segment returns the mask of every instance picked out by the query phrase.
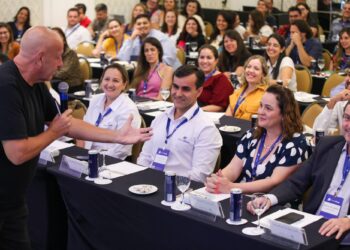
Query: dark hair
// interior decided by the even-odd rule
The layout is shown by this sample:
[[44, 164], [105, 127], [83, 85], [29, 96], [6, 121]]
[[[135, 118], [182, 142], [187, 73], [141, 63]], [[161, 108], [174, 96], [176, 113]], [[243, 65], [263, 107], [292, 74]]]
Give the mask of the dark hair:
[[227, 30], [223, 38], [223, 44], [226, 37], [235, 40], [237, 44], [237, 48], [233, 55], [232, 55], [226, 50], [224, 45], [219, 57], [218, 67], [221, 72], [231, 71], [235, 71], [235, 70], [239, 65], [240, 62], [243, 55], [249, 55], [250, 53], [247, 49], [240, 35], [237, 31], [233, 30]]
[[129, 81], [128, 73], [127, 72], [123, 65], [116, 63], [112, 63], [114, 64], [111, 64], [106, 67], [105, 68], [102, 73], [101, 77], [100, 78], [100, 84], [102, 81], [106, 71], [109, 69], [116, 69], [121, 73], [123, 82], [126, 83], [130, 82]]
[[106, 4], [102, 3], [100, 3], [95, 6], [95, 10], [96, 12], [103, 11], [107, 12], [108, 8]]
[[78, 8], [74, 7], [70, 8], [69, 8], [67, 12], [67, 16], [69, 12], [77, 12], [79, 16], [79, 12]]
[[[14, 42], [13, 32], [9, 24], [5, 23], [1, 22], [3, 23], [0, 23], [0, 28], [6, 28], [10, 35], [9, 36], [9, 40], [7, 46], [7, 50], [10, 50], [11, 47], [13, 42]], [[0, 49], [2, 49], [2, 46], [0, 42]], [[1, 51], [0, 53], [1, 55]]]
[[175, 77], [180, 78], [192, 75], [193, 74], [195, 75], [197, 80], [195, 84], [197, 89], [203, 86], [203, 84], [205, 80], [205, 76], [202, 70], [198, 69], [196, 66], [192, 65], [185, 64], [176, 69], [173, 75], [173, 79]]
[[14, 17], [14, 21], [15, 23], [17, 21], [17, 17], [19, 13], [23, 10], [26, 10], [28, 14], [27, 19], [24, 25], [24, 30], [28, 29], [30, 26], [30, 9], [28, 7], [24, 6], [22, 6], [22, 8], [21, 6]]
[[313, 36], [312, 33], [312, 31], [310, 27], [306, 21], [302, 20], [295, 20], [290, 24], [293, 25], [297, 26], [299, 30], [301, 33], [305, 33], [306, 34], [306, 38], [309, 39]]
[[305, 8], [307, 11], [308, 9], [307, 20], [309, 20], [311, 12], [311, 10], [309, 6], [305, 3], [299, 2], [300, 3], [296, 4], [297, 9], [299, 5], [300, 6], [306, 7]]
[[[277, 78], [279, 74], [279, 69], [281, 62], [285, 56], [285, 52], [283, 51], [279, 56], [277, 60], [276, 65], [277, 66], [273, 67], [272, 74], [272, 79], [277, 79]], [[276, 33], [273, 33], [268, 37], [267, 42], [272, 38], [276, 39], [281, 48], [285, 48], [285, 39], [280, 35]], [[266, 60], [268, 61], [270, 60], [269, 55], [268, 57], [266, 50], [264, 55]], [[271, 65], [272, 67], [272, 64]]]
[[183, 26], [182, 32], [181, 32], [177, 41], [177, 43], [182, 40], [186, 41], [188, 39], [186, 39], [189, 35], [186, 30], [186, 26], [187, 24], [190, 20], [194, 20], [196, 22], [198, 31], [198, 35], [201, 35], [203, 33], [202, 30], [202, 29], [198, 21], [195, 17], [188, 17]]
[[171, 35], [175, 35], [177, 33], [178, 27], [178, 14], [176, 10], [168, 10], [170, 11], [166, 11], [164, 15], [164, 20], [163, 24], [161, 28], [161, 30], [163, 33], [167, 33], [168, 31], [168, 26], [166, 22], [165, 21], [166, 14], [169, 12], [173, 12], [175, 14], [176, 18], [176, 20], [174, 26], [174, 30], [173, 28]]
[[260, 11], [254, 10], [252, 11], [251, 11], [249, 15], [250, 15], [254, 23], [251, 30], [253, 34], [259, 34], [260, 29], [265, 25], [265, 19], [263, 15]]
[[[293, 133], [302, 133], [303, 129], [299, 108], [297, 101], [295, 100], [293, 92], [291, 90], [280, 85], [275, 84], [270, 86], [266, 89], [266, 93], [271, 93], [276, 97], [282, 118], [282, 135], [283, 139], [289, 139], [293, 138]], [[254, 138], [260, 138], [265, 129], [258, 126], [254, 133]]]
[[350, 100], [348, 100], [344, 107], [343, 111], [344, 113], [348, 105], [350, 105]]
[[107, 24], [107, 28], [109, 24], [114, 21], [116, 22], [121, 26], [124, 24], [117, 18], [111, 18], [113, 19], [108, 19]]
[[[177, 0], [173, 0], [175, 5], [174, 4], [174, 9], [172, 10], [177, 10], [178, 8]], [[165, 0], [163, 2], [164, 11], [166, 11], [164, 6]]]
[[291, 6], [288, 10], [288, 13], [296, 11], [297, 12], [301, 15], [301, 10], [295, 6]]
[[135, 19], [135, 24], [137, 20], [143, 18], [145, 18], [150, 21], [150, 16], [146, 13], [138, 15]]
[[75, 6], [78, 10], [82, 10], [83, 14], [85, 14], [87, 9], [85, 4], [81, 3], [77, 3]]
[[196, 3], [197, 5], [197, 13], [194, 14], [201, 16], [199, 17], [203, 17], [202, 12], [201, 3], [200, 5], [199, 1], [195, 0], [189, 0], [187, 1], [186, 1], [183, 9], [181, 13], [183, 15], [186, 17], [188, 17], [188, 15], [186, 11], [187, 5], [190, 3]]
[[345, 55], [345, 51], [343, 47], [341, 45], [340, 40], [341, 36], [345, 33], [349, 35], [350, 37], [350, 27], [346, 27], [348, 28], [343, 28], [339, 33], [339, 37], [338, 46], [337, 50], [333, 58], [334, 68], [337, 69], [340, 65], [342, 60]]
[[201, 46], [198, 51], [198, 55], [200, 55], [201, 51], [204, 49], [209, 49], [213, 54], [215, 59], [218, 59], [219, 56], [218, 51], [214, 46], [207, 44], [205, 44]]
[[[227, 22], [227, 26], [226, 30], [233, 29], [233, 16], [231, 12], [227, 11], [221, 11], [219, 12], [218, 13], [216, 19], [220, 16], [222, 16], [225, 21]], [[214, 31], [210, 38], [210, 39], [209, 43], [216, 39], [216, 38], [220, 33], [220, 32], [215, 24], [214, 29]]]
[[150, 66], [146, 59], [145, 52], [145, 45], [147, 44], [151, 44], [151, 45], [156, 47], [159, 53], [158, 59], [160, 63], [161, 62], [162, 62], [163, 53], [163, 49], [161, 44], [158, 39], [157, 39], [153, 37], [147, 37], [143, 42], [142, 46], [141, 47], [140, 54], [138, 60], [137, 66], [134, 73], [134, 77], [132, 82], [131, 85], [135, 88], [137, 88], [141, 81], [146, 79], [149, 71], [150, 70]]
[[66, 38], [65, 34], [61, 28], [57, 27], [54, 27], [50, 29], [52, 29], [52, 30], [57, 32], [60, 36], [62, 38], [64, 47], [64, 51], [66, 51], [67, 48], [69, 48]]

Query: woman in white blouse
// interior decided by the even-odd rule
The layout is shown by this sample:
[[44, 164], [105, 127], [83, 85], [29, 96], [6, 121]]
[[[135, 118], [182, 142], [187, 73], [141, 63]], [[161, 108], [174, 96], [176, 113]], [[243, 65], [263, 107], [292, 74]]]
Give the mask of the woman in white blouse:
[[[124, 68], [118, 64], [113, 64], [106, 67], [101, 77], [101, 81], [100, 86], [103, 92], [103, 94], [93, 96], [86, 114], [83, 120], [96, 126], [107, 129], [116, 130], [121, 128], [127, 120], [130, 114], [133, 114], [132, 127], [139, 128], [141, 124], [141, 118], [134, 102], [129, 98], [127, 94], [123, 93], [128, 82], [128, 75]], [[124, 159], [128, 156], [131, 155], [132, 145], [125, 145], [114, 143], [102, 143], [86, 141], [77, 141], [77, 146], [85, 147], [86, 149], [107, 150], [106, 154], [120, 159]]]
[[265, 57], [267, 64], [269, 68], [269, 72], [270, 84], [276, 84], [278, 79], [283, 81], [283, 86], [287, 87], [293, 91], [297, 91], [297, 86], [295, 69], [293, 61], [289, 56], [285, 56], [285, 41], [283, 37], [275, 33], [268, 37], [267, 42]]

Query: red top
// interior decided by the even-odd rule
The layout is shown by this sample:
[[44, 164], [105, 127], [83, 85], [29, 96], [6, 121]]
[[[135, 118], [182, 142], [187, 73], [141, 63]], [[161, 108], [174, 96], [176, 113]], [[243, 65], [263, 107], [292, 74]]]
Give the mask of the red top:
[[222, 73], [210, 77], [207, 81], [204, 82], [203, 86], [203, 90], [198, 100], [200, 102], [201, 106], [212, 105], [216, 105], [222, 107], [225, 111], [229, 103], [229, 96], [233, 93], [234, 89], [231, 83], [226, 76]]
[[84, 26], [86, 29], [88, 27], [91, 22], [91, 21], [86, 15], [84, 19], [80, 21], [80, 25]]

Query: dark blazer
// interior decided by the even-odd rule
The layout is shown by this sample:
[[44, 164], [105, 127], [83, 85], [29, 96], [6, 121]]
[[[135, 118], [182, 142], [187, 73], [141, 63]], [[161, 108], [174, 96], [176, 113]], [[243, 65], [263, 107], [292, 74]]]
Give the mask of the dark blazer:
[[335, 169], [336, 169], [341, 152], [345, 144], [345, 140], [343, 136], [336, 136], [328, 137], [326, 136], [321, 138], [312, 156], [306, 161], [305, 161], [299, 169], [285, 181], [273, 189], [270, 193], [275, 195], [278, 199], [279, 204], [283, 205], [288, 202], [302, 198], [304, 193], [310, 188], [308, 197], [303, 206], [303, 211], [310, 213], [315, 214], [321, 203], [323, 198], [329, 187], [332, 180]]

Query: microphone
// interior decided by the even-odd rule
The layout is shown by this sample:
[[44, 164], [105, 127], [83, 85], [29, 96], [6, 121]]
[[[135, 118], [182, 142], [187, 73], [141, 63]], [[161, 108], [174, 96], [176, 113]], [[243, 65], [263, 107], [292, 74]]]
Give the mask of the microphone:
[[68, 109], [68, 91], [69, 87], [68, 83], [64, 82], [60, 82], [58, 86], [59, 93], [61, 105], [60, 104], [60, 109], [61, 113], [66, 112], [64, 111]]

